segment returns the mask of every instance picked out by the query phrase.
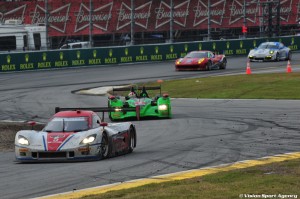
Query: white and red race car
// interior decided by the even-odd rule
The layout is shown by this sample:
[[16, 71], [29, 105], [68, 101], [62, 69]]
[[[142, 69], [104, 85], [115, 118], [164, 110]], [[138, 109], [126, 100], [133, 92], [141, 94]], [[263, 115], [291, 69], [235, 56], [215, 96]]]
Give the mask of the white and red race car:
[[15, 137], [15, 149], [16, 161], [21, 162], [59, 161], [71, 161], [94, 160], [98, 160], [126, 153], [131, 153], [136, 146], [137, 141], [136, 128], [131, 122], [113, 123], [105, 123], [95, 112], [103, 112], [103, 118], [104, 116], [104, 112], [114, 111], [106, 107], [92, 108], [62, 108], [56, 107], [56, 113], [49, 121], [41, 131], [29, 130], [22, 130], [18, 132]]

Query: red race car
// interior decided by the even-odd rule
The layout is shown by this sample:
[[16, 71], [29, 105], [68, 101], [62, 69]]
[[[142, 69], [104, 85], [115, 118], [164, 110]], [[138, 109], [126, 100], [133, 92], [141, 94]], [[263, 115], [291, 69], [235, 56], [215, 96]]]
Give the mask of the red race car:
[[202, 50], [204, 51], [193, 51], [188, 53], [184, 58], [180, 58], [175, 61], [175, 67], [176, 71], [187, 70], [203, 70], [222, 69], [226, 69], [227, 61], [226, 56], [221, 54], [217, 55], [210, 51], [206, 51]]

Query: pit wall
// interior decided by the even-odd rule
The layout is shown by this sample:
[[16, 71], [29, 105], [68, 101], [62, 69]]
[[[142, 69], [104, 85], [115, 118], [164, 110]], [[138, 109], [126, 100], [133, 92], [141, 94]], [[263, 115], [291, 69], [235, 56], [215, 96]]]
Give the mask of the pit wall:
[[60, 50], [25, 52], [20, 52], [16, 53], [12, 52], [4, 53], [0, 54], [0, 73], [16, 71], [37, 70], [64, 68], [88, 66], [97, 66], [129, 63], [140, 62], [165, 61], [172, 60], [185, 56], [188, 52], [196, 50], [208, 50], [228, 56], [247, 56], [250, 50], [256, 47], [261, 43], [267, 41], [279, 41], [290, 47], [293, 51], [297, 51], [300, 46], [300, 36], [289, 36], [291, 37], [269, 38], [246, 39], [232, 40], [208, 41], [173, 43], [128, 46], [110, 47], [106, 47], [86, 49]]

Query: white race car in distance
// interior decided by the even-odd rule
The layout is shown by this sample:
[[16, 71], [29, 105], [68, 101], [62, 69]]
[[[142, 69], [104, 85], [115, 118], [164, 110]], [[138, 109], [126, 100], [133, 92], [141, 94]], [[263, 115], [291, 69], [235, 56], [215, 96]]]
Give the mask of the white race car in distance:
[[290, 48], [286, 47], [283, 43], [279, 42], [264, 42], [254, 49], [250, 50], [249, 54], [248, 55], [248, 59], [251, 61], [274, 61], [287, 60], [291, 60], [292, 53], [291, 52]]

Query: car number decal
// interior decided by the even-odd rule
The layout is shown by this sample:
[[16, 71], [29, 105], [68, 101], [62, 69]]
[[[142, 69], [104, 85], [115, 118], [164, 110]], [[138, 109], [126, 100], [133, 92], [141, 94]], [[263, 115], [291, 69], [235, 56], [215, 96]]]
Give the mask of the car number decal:
[[139, 101], [135, 102], [135, 105], [145, 105], [146, 103], [142, 101]]

